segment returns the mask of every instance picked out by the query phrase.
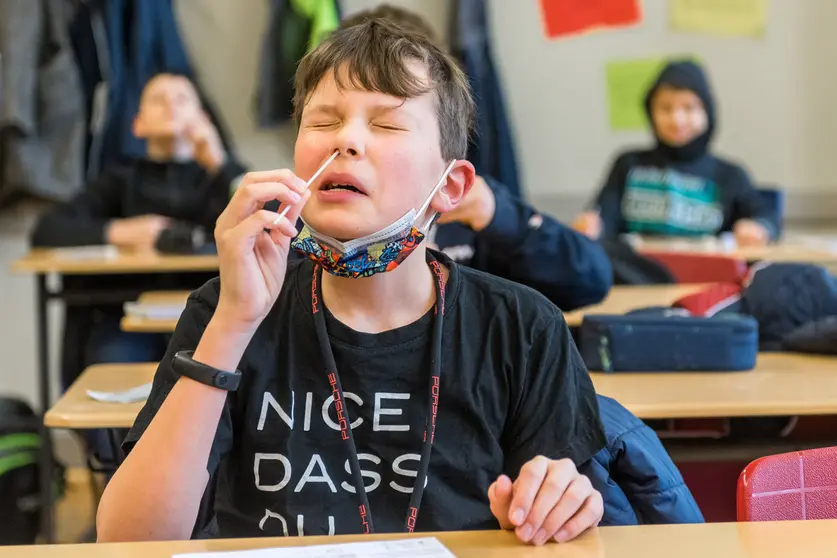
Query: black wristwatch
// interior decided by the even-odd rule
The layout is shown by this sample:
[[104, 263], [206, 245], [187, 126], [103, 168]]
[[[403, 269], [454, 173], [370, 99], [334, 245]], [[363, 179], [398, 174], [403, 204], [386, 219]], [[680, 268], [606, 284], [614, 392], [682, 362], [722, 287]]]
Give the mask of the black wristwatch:
[[220, 389], [230, 391], [235, 391], [238, 387], [241, 377], [241, 373], [237, 370], [233, 372], [222, 371], [193, 360], [194, 351], [179, 351], [174, 356], [172, 362], [172, 367], [175, 372], [180, 375], [201, 383]]

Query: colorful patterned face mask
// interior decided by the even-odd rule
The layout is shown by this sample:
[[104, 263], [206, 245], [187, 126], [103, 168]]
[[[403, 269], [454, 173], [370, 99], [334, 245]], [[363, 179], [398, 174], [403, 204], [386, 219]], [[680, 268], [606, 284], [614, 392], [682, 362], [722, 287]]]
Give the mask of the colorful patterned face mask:
[[[449, 165], [423, 205], [419, 210], [411, 209], [403, 217], [381, 230], [358, 239], [342, 242], [317, 231], [303, 220], [303, 227], [300, 233], [291, 243], [291, 247], [301, 254], [322, 266], [324, 270], [336, 276], [354, 278], [366, 277], [379, 273], [392, 271], [412, 253], [424, 239], [428, 228], [432, 223], [436, 213], [428, 211], [430, 202], [444, 183], [453, 167], [455, 159]], [[423, 222], [419, 224], [415, 221], [423, 216]]]

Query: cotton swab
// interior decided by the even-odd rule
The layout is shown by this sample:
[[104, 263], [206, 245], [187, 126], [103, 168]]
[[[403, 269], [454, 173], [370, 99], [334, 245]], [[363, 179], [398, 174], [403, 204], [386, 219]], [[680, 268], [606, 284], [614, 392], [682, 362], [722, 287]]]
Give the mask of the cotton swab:
[[[335, 151], [321, 166], [306, 183], [305, 186], [306, 190], [309, 189], [312, 184], [332, 161], [339, 155], [339, 151]], [[281, 219], [285, 217], [290, 209], [291, 205], [289, 204], [280, 212], [274, 222], [276, 225]]]

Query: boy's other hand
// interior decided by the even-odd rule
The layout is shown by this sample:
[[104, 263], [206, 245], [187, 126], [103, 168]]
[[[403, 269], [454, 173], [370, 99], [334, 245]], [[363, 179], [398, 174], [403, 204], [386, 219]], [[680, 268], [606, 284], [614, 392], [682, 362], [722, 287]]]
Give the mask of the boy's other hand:
[[602, 234], [603, 224], [599, 213], [595, 211], [589, 211], [581, 214], [572, 222], [572, 228], [578, 232], [585, 235], [593, 240], [598, 240]]
[[516, 536], [523, 542], [541, 545], [550, 540], [565, 542], [576, 537], [589, 528], [597, 526], [603, 517], [603, 500], [601, 494], [595, 490], [587, 477], [580, 474], [570, 459], [552, 460], [539, 455], [523, 466], [517, 479], [514, 483], [505, 475], [501, 475], [488, 489], [491, 509], [503, 529], [515, 529]]
[[[310, 194], [302, 180], [288, 169], [246, 173], [227, 207], [217, 220], [215, 234], [218, 250], [221, 282], [220, 297], [214, 320], [218, 319], [233, 332], [252, 331], [258, 326], [273, 306], [282, 288], [285, 279], [290, 241], [297, 233], [294, 224]], [[291, 205], [288, 215], [277, 222], [278, 213], [263, 209], [266, 202], [279, 200], [283, 206]]]
[[227, 155], [217, 130], [205, 112], [200, 112], [198, 118], [187, 128], [187, 137], [193, 146], [193, 155], [196, 162], [209, 174], [214, 174], [226, 161]]
[[736, 242], [739, 247], [755, 247], [767, 245], [770, 239], [770, 234], [766, 227], [756, 221], [748, 219], [742, 219], [735, 223], [733, 231], [735, 236]]
[[112, 220], [106, 227], [105, 234], [107, 243], [127, 250], [149, 250], [153, 249], [160, 235], [171, 223], [169, 218], [158, 215], [146, 215], [136, 217]]
[[438, 221], [441, 224], [459, 222], [478, 232], [482, 230], [490, 224], [494, 217], [496, 206], [496, 199], [491, 189], [482, 177], [476, 176], [472, 188], [465, 197], [454, 210], [441, 215]]

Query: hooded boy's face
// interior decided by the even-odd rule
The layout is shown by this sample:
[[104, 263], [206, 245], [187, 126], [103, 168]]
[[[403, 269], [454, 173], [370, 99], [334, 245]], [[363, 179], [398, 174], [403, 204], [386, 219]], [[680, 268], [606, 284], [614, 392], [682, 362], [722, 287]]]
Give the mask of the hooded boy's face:
[[662, 84], [655, 92], [651, 101], [651, 113], [656, 133], [661, 142], [671, 147], [681, 147], [687, 145], [706, 131], [708, 126], [708, 117], [704, 106], [698, 95], [688, 89], [676, 89]]
[[[336, 149], [341, 153], [311, 186], [312, 196], [303, 211], [303, 219], [318, 231], [342, 241], [362, 237], [386, 227], [412, 209], [419, 209], [441, 177], [448, 163], [441, 155], [440, 136], [435, 96], [432, 92], [407, 100], [376, 92], [338, 87], [333, 74], [329, 71], [310, 95], [302, 113], [295, 148], [295, 173], [304, 180], [308, 179]], [[473, 168], [466, 161], [459, 161], [441, 190], [434, 196], [431, 207], [438, 212], [450, 211], [467, 192], [473, 179]], [[426, 69], [417, 64], [411, 69], [423, 79], [427, 79]], [[352, 83], [347, 75], [340, 83]]]
[[199, 118], [202, 112], [201, 104], [196, 91], [191, 82], [186, 77], [167, 74], [162, 74], [153, 78], [143, 90], [140, 102], [139, 110], [134, 122], [134, 133], [137, 137], [147, 139], [169, 139], [184, 135], [189, 127]]

